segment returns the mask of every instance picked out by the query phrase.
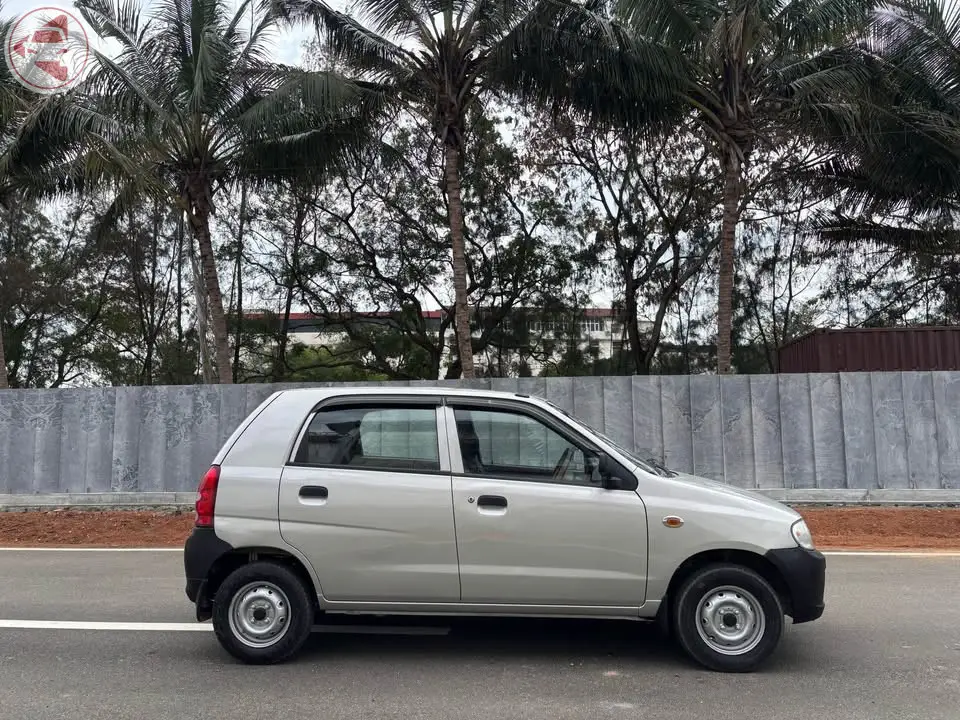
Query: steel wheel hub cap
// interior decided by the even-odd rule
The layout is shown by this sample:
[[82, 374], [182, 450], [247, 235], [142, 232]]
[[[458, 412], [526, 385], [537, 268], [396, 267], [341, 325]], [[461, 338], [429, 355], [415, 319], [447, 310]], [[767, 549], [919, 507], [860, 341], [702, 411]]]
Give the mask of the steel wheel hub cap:
[[732, 586], [725, 586], [710, 590], [699, 602], [696, 613], [698, 633], [706, 645], [715, 652], [726, 655], [739, 655], [747, 653], [754, 649], [762, 639], [765, 629], [765, 618], [761, 605], [752, 594], [740, 588]]
[[279, 641], [285, 634], [289, 625], [289, 602], [283, 591], [271, 582], [255, 582], [245, 586], [235, 593], [231, 601], [229, 612], [230, 628], [236, 638], [249, 647], [259, 648], [268, 647]]

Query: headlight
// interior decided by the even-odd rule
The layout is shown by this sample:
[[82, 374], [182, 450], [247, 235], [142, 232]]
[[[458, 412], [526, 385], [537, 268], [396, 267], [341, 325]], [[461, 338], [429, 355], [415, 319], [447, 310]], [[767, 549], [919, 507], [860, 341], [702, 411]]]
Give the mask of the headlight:
[[791, 534], [800, 547], [810, 550], [814, 549], [813, 539], [808, 527], [803, 519], [796, 521], [791, 527]]

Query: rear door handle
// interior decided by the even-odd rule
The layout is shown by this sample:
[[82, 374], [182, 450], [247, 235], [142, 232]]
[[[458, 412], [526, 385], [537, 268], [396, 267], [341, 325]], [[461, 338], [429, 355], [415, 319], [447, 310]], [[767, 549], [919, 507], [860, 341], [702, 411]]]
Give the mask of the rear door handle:
[[507, 508], [507, 502], [506, 497], [490, 495], [480, 495], [477, 501], [478, 507], [487, 508]]
[[323, 486], [302, 486], [299, 491], [300, 498], [321, 499], [326, 499], [328, 496], [328, 489]]

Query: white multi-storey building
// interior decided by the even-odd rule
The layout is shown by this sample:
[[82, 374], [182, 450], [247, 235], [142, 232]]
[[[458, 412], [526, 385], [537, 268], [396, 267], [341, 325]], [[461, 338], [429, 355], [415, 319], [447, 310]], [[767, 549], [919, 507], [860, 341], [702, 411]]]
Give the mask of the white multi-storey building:
[[[586, 308], [558, 317], [550, 317], [538, 311], [524, 308], [514, 311], [501, 325], [500, 338], [473, 357], [478, 374], [485, 373], [515, 375], [523, 364], [532, 375], [539, 375], [547, 364], [558, 362], [571, 347], [576, 347], [588, 357], [598, 360], [614, 357], [627, 345], [626, 332], [617, 312], [608, 308]], [[343, 328], [344, 322], [377, 324], [389, 328], [393, 314], [388, 312], [354, 313], [349, 319], [339, 318], [334, 322], [321, 316], [305, 313], [291, 313], [287, 326], [289, 341], [309, 346], [335, 347], [349, 341]], [[445, 311], [431, 310], [421, 314], [426, 332], [439, 333]], [[441, 364], [441, 377], [457, 342], [453, 329], [448, 325], [445, 329], [444, 355]], [[480, 323], [474, 322], [473, 336], [478, 339], [483, 331]], [[253, 320], [265, 318], [261, 312], [246, 316]]]

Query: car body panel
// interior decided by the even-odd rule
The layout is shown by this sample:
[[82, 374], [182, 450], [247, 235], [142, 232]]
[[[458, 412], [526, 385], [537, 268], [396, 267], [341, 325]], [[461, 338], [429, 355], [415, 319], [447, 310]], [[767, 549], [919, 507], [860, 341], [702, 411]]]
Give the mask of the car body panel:
[[[328, 468], [286, 467], [280, 486], [280, 528], [284, 540], [310, 558], [323, 585], [325, 600], [332, 602], [455, 602], [460, 600], [460, 588], [449, 474], [392, 473], [380, 471]], [[323, 485], [330, 494], [325, 501], [301, 498], [297, 494], [303, 485]]]
[[[472, 603], [553, 604], [599, 606], [640, 607], [645, 597], [647, 553], [644, 505], [635, 492], [606, 490], [598, 487], [572, 486], [472, 477], [456, 477], [452, 484], [463, 601]], [[486, 495], [503, 496], [509, 504], [503, 510], [478, 508], [477, 498]]]

